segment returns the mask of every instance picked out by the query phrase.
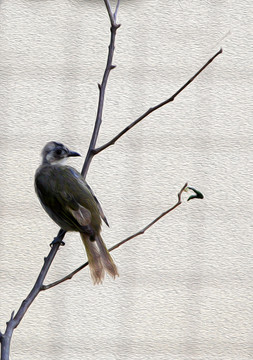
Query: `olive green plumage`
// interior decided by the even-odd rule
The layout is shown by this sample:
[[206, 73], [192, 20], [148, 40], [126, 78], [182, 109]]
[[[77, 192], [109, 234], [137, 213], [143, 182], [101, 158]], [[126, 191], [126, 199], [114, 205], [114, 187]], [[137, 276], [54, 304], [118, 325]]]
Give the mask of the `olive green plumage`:
[[70, 211], [78, 211], [80, 205], [88, 210], [86, 217], [91, 217], [90, 224], [94, 230], [94, 231], [99, 232], [101, 227], [101, 220], [97, 205], [95, 200], [82, 177], [75, 169], [68, 166], [50, 165], [46, 164], [40, 166], [37, 171], [35, 179], [36, 189], [38, 195], [44, 208], [46, 208], [53, 220], [63, 229], [69, 231], [77, 231], [82, 232], [82, 226], [73, 215]]
[[62, 144], [54, 142], [50, 142], [43, 148], [42, 155], [43, 160], [41, 165], [37, 170], [35, 176], [35, 189], [38, 196], [43, 207], [50, 217], [63, 229], [67, 231], [76, 231], [80, 232], [87, 254], [91, 272], [94, 283], [100, 283], [103, 279], [105, 270], [113, 277], [118, 275], [117, 269], [104, 243], [100, 234], [101, 228], [101, 217], [107, 223], [101, 207], [92, 191], [80, 173], [72, 167], [63, 165], [63, 160], [71, 156], [79, 156], [79, 154], [68, 149]]

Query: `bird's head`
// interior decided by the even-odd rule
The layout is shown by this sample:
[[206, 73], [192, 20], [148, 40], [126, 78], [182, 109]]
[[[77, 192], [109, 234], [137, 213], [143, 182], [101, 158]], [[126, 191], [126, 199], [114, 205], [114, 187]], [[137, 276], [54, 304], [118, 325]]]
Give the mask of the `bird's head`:
[[63, 165], [67, 158], [73, 156], [82, 156], [78, 153], [70, 150], [65, 146], [61, 143], [60, 143], [52, 141], [47, 143], [44, 147], [42, 151], [42, 154], [43, 164], [47, 164], [56, 165], [56, 164]]

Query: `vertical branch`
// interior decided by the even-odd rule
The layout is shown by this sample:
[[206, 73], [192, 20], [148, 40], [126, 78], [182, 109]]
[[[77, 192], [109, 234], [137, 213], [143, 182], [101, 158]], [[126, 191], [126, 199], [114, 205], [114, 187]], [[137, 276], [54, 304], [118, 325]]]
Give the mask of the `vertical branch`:
[[109, 0], [104, 0], [110, 20], [111, 24], [111, 29], [110, 27], [111, 35], [110, 42], [108, 52], [107, 62], [103, 77], [101, 84], [98, 84], [99, 90], [99, 96], [97, 112], [96, 119], [91, 140], [89, 146], [81, 173], [85, 179], [92, 159], [95, 154], [94, 152], [97, 139], [100, 128], [102, 121], [102, 117], [104, 101], [106, 87], [109, 75], [111, 70], [115, 67], [112, 63], [115, 47], [116, 30], [121, 26], [115, 22], [119, 4], [119, 1], [118, 1], [114, 15], [112, 12]]
[[[29, 307], [42, 289], [43, 282], [58, 250], [60, 245], [60, 241], [54, 243], [48, 255], [44, 260], [44, 264], [32, 289], [26, 298], [22, 303], [15, 316], [14, 312], [12, 312], [10, 320], [6, 324], [6, 329], [4, 333], [0, 333], [1, 355], [1, 360], [9, 360], [10, 354], [10, 345], [14, 329], [19, 325]], [[96, 120], [90, 144], [82, 170], [82, 175], [86, 176], [91, 161], [94, 155], [93, 150], [95, 147], [99, 131], [101, 125], [105, 91], [106, 86], [110, 71], [115, 67], [112, 64], [113, 55], [114, 53], [116, 32], [120, 25], [116, 23], [116, 17], [119, 5], [119, 0], [118, 0], [115, 12], [113, 14], [108, 0], [104, 0], [111, 23], [111, 37], [108, 54], [107, 63], [101, 85], [99, 85], [99, 99]], [[61, 241], [66, 233], [64, 231], [60, 230], [57, 237]]]

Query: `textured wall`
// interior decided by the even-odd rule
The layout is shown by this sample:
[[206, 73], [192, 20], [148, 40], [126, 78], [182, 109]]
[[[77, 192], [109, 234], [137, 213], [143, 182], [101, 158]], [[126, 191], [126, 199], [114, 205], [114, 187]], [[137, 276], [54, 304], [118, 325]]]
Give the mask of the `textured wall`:
[[[187, 181], [205, 194], [205, 201], [186, 202], [142, 236], [114, 251], [113, 255], [121, 275], [116, 281], [107, 278], [102, 286], [92, 286], [87, 268], [70, 281], [39, 295], [13, 336], [11, 360], [47, 359], [102, 360], [162, 359], [183, 360], [252, 360], [252, 203], [252, 105], [250, 90], [252, 86], [252, 1], [246, 1], [124, 0], [120, 6], [119, 19], [122, 25], [118, 32], [115, 59], [116, 69], [110, 74], [99, 144], [103, 144], [150, 107], [170, 96], [222, 46], [225, 51], [174, 102], [154, 113], [121, 139], [118, 143], [95, 158], [90, 169], [88, 180], [101, 202], [110, 222], [110, 229], [104, 228], [103, 235], [108, 245], [112, 245], [137, 230], [176, 202], [179, 189]], [[103, 74], [109, 40], [109, 23], [103, 1], [85, 0], [2, 0], [0, 7], [0, 101], [1, 172], [0, 313], [0, 327], [3, 331], [12, 310], [16, 310], [31, 288], [49, 249], [49, 244], [57, 232], [57, 227], [42, 210], [33, 190], [33, 175], [40, 161], [39, 154], [44, 143], [50, 140], [59, 140], [85, 156], [94, 121], [98, 96], [97, 85]], [[61, 248], [47, 278], [47, 282], [58, 279], [85, 261], [85, 253], [78, 234], [67, 234], [65, 247]], [[83, 158], [70, 160], [73, 166], [81, 169]]]

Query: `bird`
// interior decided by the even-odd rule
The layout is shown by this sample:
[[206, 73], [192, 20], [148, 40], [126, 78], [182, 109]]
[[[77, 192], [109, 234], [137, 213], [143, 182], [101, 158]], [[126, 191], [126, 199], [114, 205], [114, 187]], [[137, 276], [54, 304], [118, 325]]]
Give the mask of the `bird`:
[[57, 224], [65, 231], [74, 231], [79, 232], [86, 250], [91, 276], [94, 284], [100, 284], [103, 280], [106, 271], [113, 278], [119, 276], [117, 268], [101, 236], [101, 218], [109, 226], [101, 206], [92, 190], [81, 174], [74, 168], [65, 164], [69, 157], [81, 156], [77, 152], [69, 150], [66, 146], [59, 142], [53, 141], [49, 141], [44, 147], [41, 153], [42, 158], [42, 162], [36, 171], [34, 183], [35, 187], [35, 191], [43, 208], [56, 224]]

